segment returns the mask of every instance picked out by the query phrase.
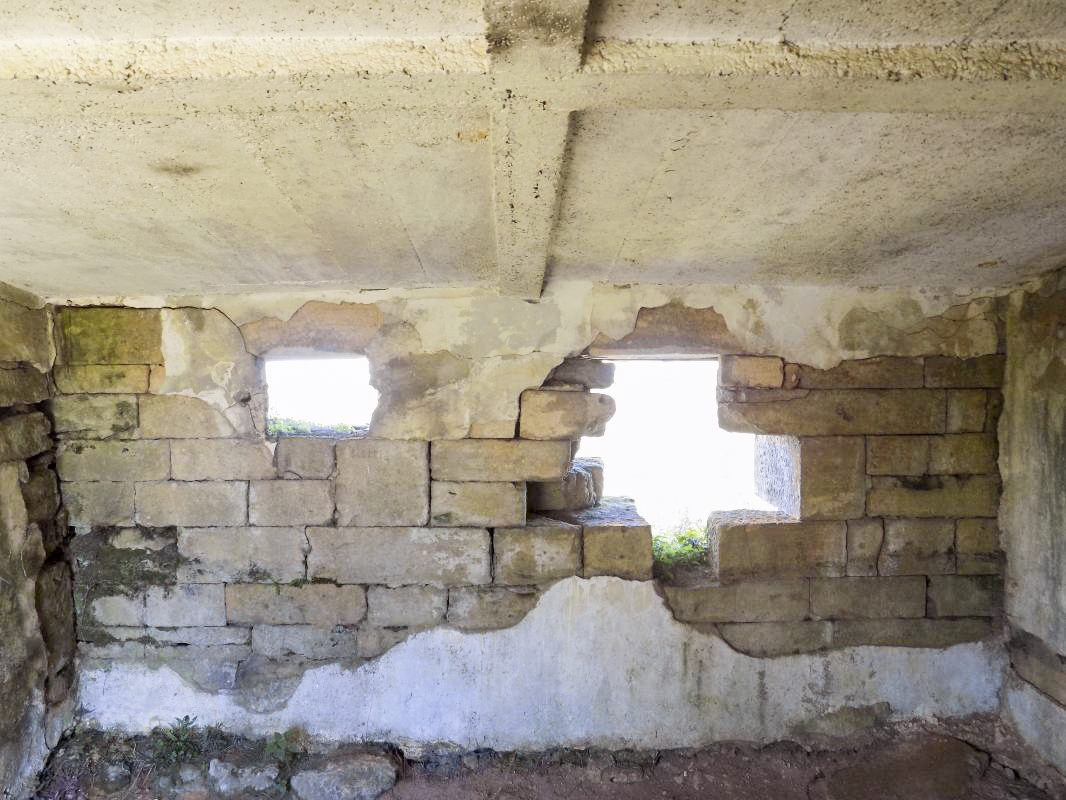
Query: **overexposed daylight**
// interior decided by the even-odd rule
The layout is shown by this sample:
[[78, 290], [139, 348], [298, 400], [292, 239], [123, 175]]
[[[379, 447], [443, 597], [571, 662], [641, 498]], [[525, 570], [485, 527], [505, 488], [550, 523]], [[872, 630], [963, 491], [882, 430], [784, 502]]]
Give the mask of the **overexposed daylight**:
[[312, 423], [319, 426], [364, 426], [369, 424], [378, 400], [378, 392], [370, 384], [369, 362], [364, 356], [308, 359], [270, 359], [265, 362], [269, 397], [269, 415], [271, 420], [288, 419]]

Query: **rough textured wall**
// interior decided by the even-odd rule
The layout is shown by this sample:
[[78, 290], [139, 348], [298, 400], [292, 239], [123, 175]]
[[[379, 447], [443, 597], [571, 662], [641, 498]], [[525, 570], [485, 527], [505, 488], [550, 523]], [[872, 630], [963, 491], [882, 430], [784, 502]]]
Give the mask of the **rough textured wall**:
[[51, 340], [48, 312], [0, 299], [0, 643], [0, 797], [18, 797], [31, 790], [36, 772], [43, 766], [45, 757], [71, 719], [69, 697], [75, 678], [71, 573], [65, 551], [66, 525], [59, 501], [50, 421], [42, 409], [50, 393]]
[[1020, 291], [1012, 296], [1008, 316], [1008, 342], [1004, 414], [1001, 426], [1004, 497], [1001, 516], [1007, 551], [1007, 610], [1014, 634], [1010, 650], [1016, 681], [1008, 696], [1008, 708], [1017, 725], [1030, 742], [1062, 769], [1066, 769], [1066, 630], [1066, 271], [1050, 277], [1030, 291]]

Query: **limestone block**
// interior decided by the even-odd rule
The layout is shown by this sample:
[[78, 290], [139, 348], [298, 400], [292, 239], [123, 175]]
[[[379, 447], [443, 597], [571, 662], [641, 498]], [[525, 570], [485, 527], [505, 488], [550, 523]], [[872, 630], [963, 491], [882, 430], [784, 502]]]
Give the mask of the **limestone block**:
[[988, 474], [996, 471], [996, 445], [994, 435], [980, 433], [954, 434], [932, 438], [930, 445], [930, 474]]
[[49, 388], [46, 374], [30, 366], [17, 366], [15, 367], [0, 367], [0, 407], [5, 407], [17, 404], [34, 404], [49, 398]]
[[519, 432], [522, 439], [540, 440], [577, 439], [583, 436], [602, 436], [607, 423], [615, 411], [614, 400], [607, 395], [577, 391], [528, 390], [522, 393], [520, 403]]
[[770, 396], [756, 393], [774, 390], [737, 390], [719, 389], [718, 424], [726, 431], [803, 436], [822, 436], [876, 434], [942, 433], [945, 426], [945, 399], [943, 390], [910, 389], [858, 390], [783, 390]]
[[527, 487], [528, 493], [528, 503], [530, 511], [582, 510], [596, 505], [601, 500], [602, 474], [602, 465], [599, 473], [600, 479], [598, 483], [594, 472], [587, 467], [575, 461], [569, 472], [561, 480], [529, 483]]
[[719, 358], [718, 377], [718, 386], [732, 388], [763, 388], [774, 389], [782, 387], [784, 363], [781, 359], [776, 357], [754, 356], [724, 355]]
[[429, 469], [426, 442], [371, 439], [358, 439], [336, 443], [337, 470], [336, 489], [338, 524], [362, 526], [400, 526], [425, 525], [429, 518]]
[[596, 498], [598, 503], [603, 496], [604, 480], [603, 474], [604, 470], [602, 459], [594, 457], [580, 457], [574, 459], [573, 464], [588, 472], [592, 479]]
[[981, 640], [993, 634], [990, 620], [977, 618], [955, 619], [881, 619], [837, 621], [833, 623], [833, 647], [871, 646], [926, 648], [942, 649], [966, 642]]
[[986, 413], [984, 431], [995, 433], [998, 429], [998, 423], [1003, 410], [1004, 396], [1001, 391], [990, 391], [986, 393]]
[[219, 481], [185, 482], [170, 481], [155, 483], [136, 483], [135, 489], [136, 524], [152, 527], [182, 526], [197, 527], [224, 526], [239, 526], [247, 523], [247, 482]]
[[647, 580], [651, 578], [652, 554], [650, 526], [637, 512], [632, 500], [625, 498], [604, 498], [599, 505], [586, 510], [574, 512], [551, 512], [552, 517], [581, 527], [583, 543], [583, 577], [610, 575], [633, 580]]
[[143, 665], [151, 669], [164, 665], [175, 671], [186, 682], [203, 691], [209, 692], [230, 691], [236, 687], [236, 677], [239, 664], [251, 656], [251, 649], [247, 646], [226, 645], [214, 647], [155, 645], [146, 645]]
[[61, 478], [66, 481], [103, 481], [164, 480], [170, 477], [170, 443], [163, 441], [113, 441], [75, 440], [61, 443], [57, 451], [57, 469]]
[[51, 427], [47, 418], [42, 412], [14, 415], [0, 420], [0, 462], [22, 461], [50, 449], [51, 445], [50, 433]]
[[560, 479], [568, 472], [571, 461], [571, 443], [567, 441], [545, 441], [478, 439], [432, 441], [431, 450], [431, 476], [437, 480], [476, 481], [490, 478], [501, 481], [546, 481]]
[[991, 617], [1003, 608], [1003, 581], [999, 576], [985, 575], [970, 576], [950, 575], [934, 575], [929, 578], [928, 597], [929, 617]]
[[22, 495], [26, 508], [29, 521], [39, 523], [51, 521], [59, 509], [60, 499], [56, 473], [48, 468], [40, 468], [31, 472], [29, 479], [22, 486]]
[[996, 517], [998, 509], [1000, 486], [997, 478], [992, 476], [951, 477], [943, 476], [928, 476], [916, 479], [876, 478], [867, 498], [867, 513], [872, 516], [921, 517]]
[[845, 361], [830, 369], [823, 370], [800, 364], [787, 364], [785, 372], [786, 377], [785, 388], [819, 389], [900, 388], [921, 388], [924, 384], [923, 360], [919, 358], [877, 357], [868, 359]]
[[335, 443], [327, 439], [287, 437], [279, 440], [276, 445], [275, 456], [278, 477], [286, 478], [329, 479], [333, 474], [335, 463]]
[[959, 519], [956, 526], [957, 572], [961, 575], [999, 574], [1003, 567], [1004, 556], [1001, 548], [998, 525], [996, 519]]
[[717, 626], [718, 633], [726, 643], [735, 650], [755, 658], [769, 658], [824, 650], [831, 645], [832, 623], [819, 621], [777, 622], [726, 624]]
[[758, 493], [787, 515], [810, 520], [843, 519], [862, 516], [866, 503], [865, 442], [862, 437], [777, 437], [759, 436], [756, 440], [756, 486]]
[[280, 526], [295, 525], [321, 525], [333, 523], [334, 505], [331, 482], [322, 480], [267, 480], [263, 481], [251, 481], [249, 485], [249, 522], [254, 525]]
[[308, 576], [348, 583], [399, 585], [414, 584], [431, 584], [436, 586], [486, 584], [491, 581], [490, 560], [490, 538], [487, 530], [471, 528], [357, 528], [312, 528], [306, 530], [312, 549], [308, 557]]
[[882, 519], [863, 518], [847, 521], [847, 558], [846, 575], [851, 576], [872, 576], [877, 574], [877, 559], [882, 547], [884, 532]]
[[62, 308], [58, 310], [60, 363], [71, 365], [88, 364], [163, 364], [160, 314], [159, 310], [112, 307], [90, 308]]
[[392, 759], [379, 754], [341, 751], [318, 762], [305, 763], [292, 777], [291, 784], [297, 800], [372, 800], [381, 796], [396, 783], [397, 769]]
[[256, 625], [252, 631], [252, 651], [272, 658], [288, 658], [297, 656], [312, 660], [349, 659], [358, 657], [357, 636], [356, 630], [338, 625], [330, 627], [305, 625]]
[[955, 573], [954, 533], [955, 523], [950, 519], [891, 519], [885, 521], [885, 533], [884, 542], [878, 561], [878, 572], [882, 575], [930, 575]]
[[929, 467], [930, 442], [933, 437], [923, 436], [895, 436], [867, 436], [867, 472], [871, 475], [917, 476], [927, 474]]
[[146, 590], [144, 623], [150, 626], [157, 627], [201, 626], [208, 627], [226, 625], [226, 608], [223, 584], [178, 584], [174, 586], [151, 586]]
[[498, 528], [493, 533], [494, 576], [497, 583], [516, 585], [538, 584], [580, 574], [582, 569], [581, 527], [568, 523], [539, 516], [531, 516], [524, 527]]
[[359, 658], [375, 658], [410, 636], [417, 629], [392, 627], [388, 628], [380, 628], [364, 625], [359, 628], [357, 635], [358, 652]]
[[834, 577], [844, 575], [846, 559], [846, 526], [844, 522], [798, 522], [779, 515], [754, 512], [733, 512], [712, 515], [708, 525], [709, 563], [723, 583], [753, 578], [812, 577]]
[[622, 353], [634, 353], [641, 356], [655, 355], [670, 356], [686, 354], [729, 353], [743, 352], [744, 346], [730, 330], [724, 317], [713, 308], [689, 308], [680, 301], [673, 301], [665, 305], [641, 308], [632, 331], [620, 339], [612, 339], [602, 333], [588, 350], [591, 355], [608, 357]]
[[230, 420], [215, 408], [199, 398], [177, 395], [143, 395], [139, 397], [140, 420], [140, 436], [147, 439], [162, 438], [178, 439], [217, 438], [233, 437], [239, 434]]
[[1016, 630], [1008, 646], [1011, 664], [1017, 674], [1062, 705], [1066, 707], [1066, 657], [1055, 652], [1040, 639], [1025, 632]]
[[51, 363], [51, 346], [50, 323], [48, 310], [44, 308], [30, 308], [0, 297], [0, 362], [30, 362], [42, 370], [47, 370]]
[[137, 425], [138, 413], [135, 395], [69, 395], [59, 396], [50, 401], [56, 433], [76, 436], [80, 438], [133, 438]]
[[86, 528], [92, 526], [129, 526], [134, 524], [135, 495], [133, 483], [120, 482], [64, 482], [61, 489], [64, 506], [69, 516], [69, 524], [77, 528]]
[[526, 485], [520, 482], [473, 482], [431, 481], [431, 525], [445, 527], [489, 527], [522, 525], [526, 518]]
[[813, 615], [818, 618], [829, 619], [872, 618], [917, 618], [925, 616], [926, 594], [926, 582], [923, 576], [907, 577], [861, 577], [814, 579], [811, 586], [811, 603]]
[[715, 585], [686, 587], [664, 586], [667, 599], [675, 617], [681, 622], [702, 623], [735, 622], [782, 622], [806, 619], [810, 612], [810, 580], [802, 578], [748, 581], [726, 586]]
[[149, 628], [139, 629], [133, 638], [148, 637], [160, 643], [201, 647], [216, 647], [230, 645], [250, 645], [251, 628], [228, 625], [225, 627], [207, 627]]
[[225, 590], [227, 617], [230, 623], [284, 625], [303, 624], [325, 626], [341, 624], [354, 625], [362, 621], [367, 612], [367, 600], [363, 587], [350, 585], [308, 584], [299, 586], [237, 583], [227, 585]]
[[989, 355], [968, 359], [961, 359], [946, 357], [930, 357], [925, 360], [925, 384], [929, 387], [952, 388], [997, 388], [1002, 386], [1005, 361], [1005, 355]]
[[92, 621], [100, 625], [109, 626], [143, 626], [145, 622], [145, 598], [141, 595], [130, 596], [115, 594], [97, 596], [90, 602], [90, 617]]
[[462, 630], [489, 630], [509, 627], [519, 622], [536, 604], [539, 595], [535, 590], [498, 587], [466, 587], [450, 589], [449, 594], [447, 617], [448, 623]]
[[310, 301], [302, 306], [287, 321], [269, 317], [241, 325], [240, 330], [248, 352], [260, 356], [267, 354], [304, 353], [311, 351], [337, 352], [350, 354], [364, 351], [384, 324], [384, 315], [378, 307], [372, 304], [330, 303], [319, 301]]
[[149, 382], [149, 367], [145, 365], [90, 365], [68, 366], [60, 365], [55, 368], [53, 375], [57, 390], [65, 394], [142, 394], [148, 392]]
[[580, 385], [590, 389], [600, 389], [607, 388], [613, 384], [615, 365], [609, 362], [597, 359], [580, 357], [566, 359], [552, 371], [545, 383], [573, 384]]
[[371, 625], [379, 627], [420, 627], [438, 624], [443, 619], [448, 606], [448, 594], [446, 590], [425, 586], [405, 586], [394, 588], [379, 586], [371, 586], [367, 592], [367, 622]]
[[186, 560], [179, 564], [177, 574], [179, 582], [197, 583], [212, 582], [273, 582], [282, 583], [304, 578], [304, 557], [308, 547], [302, 528], [284, 527], [238, 527], [234, 528], [186, 528], [179, 531], [177, 547], [179, 555]]
[[985, 431], [986, 406], [987, 393], [979, 388], [970, 390], [953, 390], [947, 392], [947, 433], [973, 432]]
[[272, 450], [265, 442], [236, 439], [187, 439], [172, 442], [170, 446], [174, 479], [191, 481], [206, 480], [246, 480], [269, 479], [275, 476]]

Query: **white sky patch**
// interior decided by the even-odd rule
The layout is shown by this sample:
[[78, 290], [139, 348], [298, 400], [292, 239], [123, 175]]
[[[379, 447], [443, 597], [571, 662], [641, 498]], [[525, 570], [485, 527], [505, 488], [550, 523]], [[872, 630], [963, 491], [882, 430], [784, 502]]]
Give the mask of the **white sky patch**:
[[270, 359], [265, 362], [270, 419], [290, 418], [327, 426], [342, 424], [357, 426], [369, 424], [374, 410], [378, 402], [379, 394], [370, 384], [369, 362], [364, 356], [308, 359]]
[[597, 456], [604, 460], [605, 495], [632, 497], [638, 510], [656, 532], [663, 532], [684, 524], [692, 524], [702, 530], [711, 511], [733, 509], [770, 509], [774, 507], [754, 494], [754, 435], [725, 432], [718, 427], [716, 395], [717, 361], [615, 361], [615, 383], [605, 391], [613, 397], [618, 408], [603, 437], [583, 437], [578, 456]]

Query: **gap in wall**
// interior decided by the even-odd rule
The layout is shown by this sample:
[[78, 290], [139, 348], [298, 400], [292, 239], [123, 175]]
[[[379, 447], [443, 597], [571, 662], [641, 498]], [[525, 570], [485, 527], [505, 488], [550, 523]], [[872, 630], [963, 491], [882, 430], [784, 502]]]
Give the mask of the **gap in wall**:
[[368, 428], [380, 395], [370, 383], [369, 361], [365, 356], [340, 357], [290, 358], [268, 358], [264, 363], [268, 397], [268, 434], [273, 435], [348, 435], [363, 432]]

